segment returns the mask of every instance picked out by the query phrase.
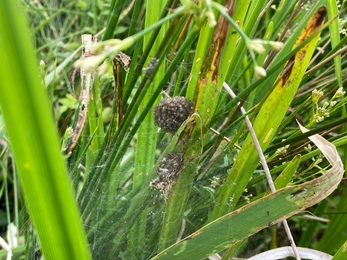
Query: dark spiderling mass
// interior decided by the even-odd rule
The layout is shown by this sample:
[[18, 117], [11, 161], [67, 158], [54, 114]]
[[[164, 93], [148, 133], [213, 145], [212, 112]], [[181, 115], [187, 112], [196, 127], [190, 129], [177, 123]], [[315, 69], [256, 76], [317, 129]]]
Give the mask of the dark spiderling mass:
[[165, 98], [154, 108], [155, 124], [161, 128], [166, 132], [174, 133], [178, 130], [181, 125], [192, 113], [192, 105], [190, 101], [181, 96], [177, 96], [172, 98]]

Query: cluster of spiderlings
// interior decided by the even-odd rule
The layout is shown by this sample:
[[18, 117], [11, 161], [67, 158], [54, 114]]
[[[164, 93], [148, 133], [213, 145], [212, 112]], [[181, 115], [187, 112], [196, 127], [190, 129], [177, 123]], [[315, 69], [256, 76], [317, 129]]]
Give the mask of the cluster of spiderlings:
[[178, 130], [181, 125], [192, 113], [192, 105], [190, 101], [181, 96], [177, 96], [172, 98], [165, 98], [154, 108], [155, 124], [161, 128], [166, 132], [174, 133]]
[[162, 159], [156, 168], [156, 172], [158, 176], [155, 180], [151, 181], [150, 186], [155, 188], [161, 191], [165, 198], [167, 198], [171, 191], [173, 185], [176, 179], [182, 170], [184, 163], [184, 157], [183, 153], [169, 152], [164, 155]]
[[166, 153], [161, 161], [156, 168], [156, 171], [158, 175], [158, 179], [161, 181], [168, 181], [174, 179], [178, 173], [182, 170], [184, 158], [182, 153], [181, 153], [170, 152]]

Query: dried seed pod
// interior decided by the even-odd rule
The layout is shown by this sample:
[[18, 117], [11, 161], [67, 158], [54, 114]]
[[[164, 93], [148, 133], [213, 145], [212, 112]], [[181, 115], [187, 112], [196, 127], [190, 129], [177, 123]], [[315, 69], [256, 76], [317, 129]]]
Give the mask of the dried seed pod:
[[158, 178], [157, 178], [150, 183], [150, 186], [154, 187], [160, 190], [163, 194], [166, 199], [168, 195], [171, 191], [172, 185], [174, 184], [177, 177], [180, 173], [183, 168], [184, 162], [184, 155], [181, 153], [169, 152], [164, 155], [162, 159], [156, 168], [156, 171], [158, 175]]
[[190, 101], [181, 96], [177, 96], [172, 98], [165, 98], [154, 108], [155, 124], [161, 128], [166, 132], [174, 133], [178, 130], [181, 125], [192, 113], [192, 105]]

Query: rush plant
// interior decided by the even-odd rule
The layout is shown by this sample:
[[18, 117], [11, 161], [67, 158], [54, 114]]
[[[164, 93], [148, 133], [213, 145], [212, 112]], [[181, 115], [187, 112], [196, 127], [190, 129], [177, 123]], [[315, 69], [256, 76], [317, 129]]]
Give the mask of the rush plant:
[[346, 101], [344, 85], [347, 76], [344, 56], [347, 38], [344, 29], [347, 4], [332, 0], [304, 1], [226, 0], [206, 1], [174, 0], [42, 1], [12, 1], [0, 2], [0, 75], [0, 149], [1, 194], [7, 214], [3, 218], [1, 258], [58, 259], [227, 259], [234, 257], [270, 260], [274, 248], [285, 257], [312, 258], [318, 253], [334, 259], [346, 259], [346, 201], [344, 171], [346, 164]]

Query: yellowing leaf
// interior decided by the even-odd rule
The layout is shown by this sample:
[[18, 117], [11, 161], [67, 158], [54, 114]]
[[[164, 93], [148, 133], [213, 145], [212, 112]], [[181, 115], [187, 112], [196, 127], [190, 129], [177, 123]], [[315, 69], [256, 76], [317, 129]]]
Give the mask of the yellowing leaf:
[[[319, 37], [319, 32], [315, 36], [294, 55], [290, 58], [281, 74], [280, 74], [272, 91], [264, 102], [260, 109], [253, 126], [255, 132], [263, 150], [266, 150], [276, 133], [290, 104], [294, 97], [314, 51]], [[235, 206], [259, 162], [258, 154], [254, 148], [253, 140], [249, 134], [245, 141], [234, 165], [230, 172], [224, 186], [218, 192], [217, 205], [211, 215], [210, 221], [215, 219], [228, 212]], [[309, 21], [296, 42], [294, 48], [313, 35], [323, 24], [327, 12], [325, 7], [320, 7]]]

